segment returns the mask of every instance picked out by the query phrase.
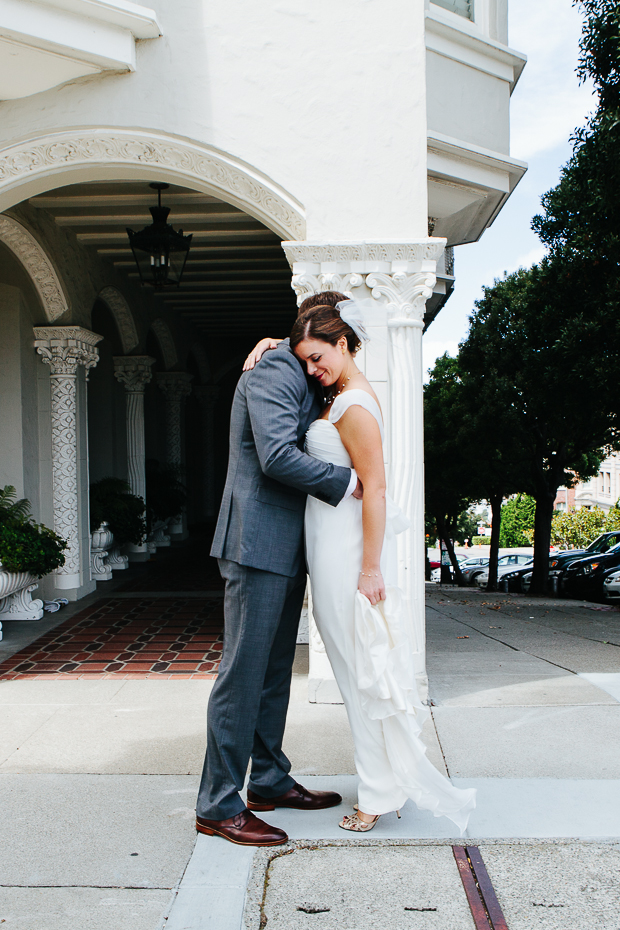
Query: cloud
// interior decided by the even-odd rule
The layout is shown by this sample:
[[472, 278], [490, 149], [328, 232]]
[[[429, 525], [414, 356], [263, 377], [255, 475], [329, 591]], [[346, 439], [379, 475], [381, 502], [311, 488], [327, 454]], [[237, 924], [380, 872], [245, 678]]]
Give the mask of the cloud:
[[595, 108], [596, 100], [590, 84], [580, 85], [575, 70], [578, 62], [582, 20], [579, 9], [566, 0], [510, 0], [510, 45], [528, 55], [528, 62], [512, 97], [511, 110], [511, 153], [515, 157], [527, 160], [566, 141], [576, 127], [583, 124], [587, 115]]

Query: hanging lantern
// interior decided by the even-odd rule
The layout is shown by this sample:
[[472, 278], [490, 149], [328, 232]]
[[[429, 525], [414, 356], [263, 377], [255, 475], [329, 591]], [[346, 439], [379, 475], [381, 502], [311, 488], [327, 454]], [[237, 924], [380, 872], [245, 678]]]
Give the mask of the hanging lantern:
[[175, 231], [167, 221], [171, 208], [161, 206], [161, 191], [170, 188], [168, 183], [150, 183], [150, 187], [158, 192], [158, 205], [149, 208], [153, 220], [152, 224], [137, 232], [130, 229], [126, 229], [131, 247], [138, 269], [142, 285], [158, 288], [176, 286], [180, 284], [191, 243], [192, 235], [183, 236], [183, 230]]

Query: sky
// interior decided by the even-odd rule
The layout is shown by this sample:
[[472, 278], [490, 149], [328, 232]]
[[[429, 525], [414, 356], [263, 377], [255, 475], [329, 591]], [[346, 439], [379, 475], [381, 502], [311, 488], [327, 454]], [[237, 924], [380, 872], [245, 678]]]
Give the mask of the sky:
[[424, 336], [424, 367], [426, 372], [445, 351], [455, 356], [460, 341], [467, 335], [469, 317], [484, 285], [489, 285], [505, 271], [511, 272], [522, 266], [528, 267], [543, 257], [544, 249], [530, 227], [531, 218], [540, 211], [540, 196], [558, 183], [560, 170], [571, 155], [570, 136], [576, 127], [583, 124], [595, 103], [591, 87], [579, 84], [575, 71], [578, 60], [582, 18], [570, 0], [509, 0], [509, 43], [511, 47], [528, 55], [528, 61], [511, 98], [511, 156], [528, 163], [528, 170], [491, 227], [484, 233], [479, 242], [455, 247], [455, 290]]

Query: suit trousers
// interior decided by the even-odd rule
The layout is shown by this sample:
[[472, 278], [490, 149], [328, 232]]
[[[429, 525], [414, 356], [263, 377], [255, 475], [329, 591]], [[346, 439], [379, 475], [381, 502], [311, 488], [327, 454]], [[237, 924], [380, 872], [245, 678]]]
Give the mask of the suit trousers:
[[289, 700], [296, 640], [306, 581], [305, 567], [292, 577], [247, 567], [232, 561], [219, 559], [220, 571], [226, 582], [224, 604], [224, 643], [219, 672], [209, 700], [207, 724], [207, 750], [197, 801], [197, 815], [206, 819], [221, 820], [235, 816], [246, 807], [238, 792], [243, 787], [250, 757], [252, 761], [249, 786], [265, 798], [277, 797], [293, 787], [294, 781], [289, 774], [291, 764], [281, 749]]

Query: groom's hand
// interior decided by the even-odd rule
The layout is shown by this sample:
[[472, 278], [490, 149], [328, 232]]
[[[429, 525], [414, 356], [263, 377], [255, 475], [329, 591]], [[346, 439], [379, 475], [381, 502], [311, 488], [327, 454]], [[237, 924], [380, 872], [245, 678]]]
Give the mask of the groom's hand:
[[360, 500], [363, 498], [363, 486], [361, 482], [358, 477], [356, 488], [352, 493], [353, 497]]

